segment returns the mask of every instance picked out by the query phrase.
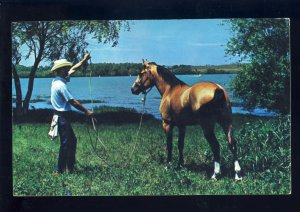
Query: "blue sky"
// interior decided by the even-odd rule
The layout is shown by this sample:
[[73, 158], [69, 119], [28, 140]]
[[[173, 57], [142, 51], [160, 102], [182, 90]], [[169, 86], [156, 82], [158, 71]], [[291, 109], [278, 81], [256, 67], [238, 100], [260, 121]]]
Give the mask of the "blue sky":
[[[140, 63], [144, 59], [155, 62], [162, 65], [178, 65], [182, 64], [189, 65], [217, 65], [228, 64], [236, 62], [238, 58], [225, 57], [225, 52], [226, 44], [230, 37], [229, 25], [222, 25], [222, 19], [208, 19], [188, 20], [136, 20], [130, 21], [130, 32], [121, 30], [118, 46], [112, 47], [108, 44], [100, 44], [95, 40], [88, 38], [87, 41], [90, 44], [87, 51], [91, 51], [92, 63], [126, 63], [124, 62]], [[28, 65], [33, 62], [29, 59], [28, 61], [22, 61], [21, 64]]]

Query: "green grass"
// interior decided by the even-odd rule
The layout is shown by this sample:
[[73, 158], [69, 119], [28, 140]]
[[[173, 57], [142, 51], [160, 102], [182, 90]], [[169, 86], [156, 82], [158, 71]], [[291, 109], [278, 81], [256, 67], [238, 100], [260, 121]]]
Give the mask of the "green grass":
[[[177, 157], [177, 144], [178, 132], [175, 128], [173, 147], [174, 165], [169, 169], [165, 169], [166, 153], [165, 135], [162, 130], [160, 121], [150, 118], [144, 121], [137, 141], [138, 118], [131, 122], [113, 123], [99, 122], [97, 126], [99, 137], [106, 147], [107, 152], [98, 140], [97, 145], [97, 155], [92, 149], [88, 134], [88, 129], [92, 135], [94, 144], [96, 143], [96, 134], [88, 124], [77, 122], [73, 123], [73, 128], [78, 138], [76, 169], [75, 173], [56, 176], [52, 175], [57, 159], [59, 147], [59, 140], [52, 142], [47, 136], [49, 128], [49, 123], [13, 123], [13, 194], [17, 196], [51, 196], [55, 195], [92, 196], [161, 195], [219, 195], [238, 194], [242, 195], [271, 194], [290, 194], [291, 187], [290, 121], [288, 117], [270, 118], [236, 115], [234, 119], [236, 128], [235, 135], [239, 142], [239, 155], [244, 179], [240, 182], [235, 182], [231, 154], [227, 146], [224, 135], [219, 127], [216, 128], [216, 135], [220, 142], [222, 158], [221, 162], [222, 168], [222, 178], [218, 181], [209, 180], [213, 170], [212, 155], [209, 147], [199, 127], [195, 126], [187, 128], [184, 152], [185, 160], [185, 166], [180, 170], [176, 169]], [[107, 107], [103, 111], [108, 111]]]

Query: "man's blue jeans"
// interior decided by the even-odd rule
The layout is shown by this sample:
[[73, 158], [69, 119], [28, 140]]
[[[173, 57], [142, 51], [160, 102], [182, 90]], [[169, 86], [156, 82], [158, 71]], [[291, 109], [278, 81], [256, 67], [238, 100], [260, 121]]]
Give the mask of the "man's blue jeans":
[[58, 131], [60, 138], [60, 147], [57, 166], [57, 171], [60, 173], [64, 172], [68, 167], [68, 170], [72, 172], [74, 168], [75, 160], [76, 148], [77, 144], [77, 140], [70, 123], [68, 116], [69, 116], [69, 112], [59, 112], [55, 114], [59, 114], [58, 123]]

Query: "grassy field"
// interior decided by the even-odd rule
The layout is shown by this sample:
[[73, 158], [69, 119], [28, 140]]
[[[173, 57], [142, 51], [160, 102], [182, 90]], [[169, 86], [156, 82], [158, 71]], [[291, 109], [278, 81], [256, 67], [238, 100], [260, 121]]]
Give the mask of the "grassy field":
[[[47, 135], [49, 128], [47, 121], [51, 115], [49, 115], [39, 123], [20, 120], [14, 122], [13, 127], [13, 194], [17, 196], [111, 196], [144, 195], [224, 195], [237, 194], [241, 195], [272, 194], [289, 194], [291, 190], [291, 178], [290, 125], [289, 117], [266, 118], [250, 116], [234, 115], [234, 124], [236, 128], [235, 135], [239, 142], [239, 154], [243, 177], [243, 181], [235, 183], [231, 153], [227, 146], [224, 135], [219, 127], [216, 128], [216, 133], [221, 145], [221, 152], [222, 178], [218, 181], [209, 180], [213, 170], [212, 155], [209, 147], [198, 126], [187, 127], [184, 152], [185, 158], [185, 167], [179, 170], [176, 169], [177, 157], [177, 143], [178, 133], [176, 128], [174, 135], [174, 166], [165, 170], [166, 152], [165, 136], [162, 130], [160, 122], [146, 115], [138, 139], [136, 136], [139, 123], [139, 115], [132, 111], [111, 110], [106, 108], [99, 113], [97, 127], [101, 141], [106, 145], [106, 151], [99, 141], [95, 142], [96, 134], [92, 129], [91, 125], [83, 122], [84, 118], [80, 117], [72, 125], [78, 139], [76, 169], [72, 174], [53, 175], [59, 148], [59, 140], [51, 141]], [[96, 153], [92, 148], [88, 131], [92, 136], [93, 145], [97, 143]]]

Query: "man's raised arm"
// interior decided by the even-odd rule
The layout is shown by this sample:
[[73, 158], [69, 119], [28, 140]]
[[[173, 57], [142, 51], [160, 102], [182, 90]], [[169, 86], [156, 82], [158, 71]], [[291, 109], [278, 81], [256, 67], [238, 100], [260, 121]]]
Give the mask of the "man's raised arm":
[[71, 68], [68, 72], [68, 74], [69, 76], [77, 71], [82, 65], [85, 61], [91, 58], [90, 55], [90, 53], [86, 53], [88, 54], [85, 54], [82, 60], [73, 66]]

